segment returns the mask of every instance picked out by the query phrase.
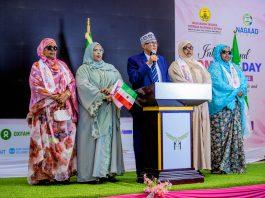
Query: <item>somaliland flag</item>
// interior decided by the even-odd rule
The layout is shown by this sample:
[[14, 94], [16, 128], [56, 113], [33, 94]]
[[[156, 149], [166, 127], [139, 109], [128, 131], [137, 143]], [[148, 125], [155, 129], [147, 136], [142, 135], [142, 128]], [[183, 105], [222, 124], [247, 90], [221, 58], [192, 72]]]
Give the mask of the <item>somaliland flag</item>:
[[111, 92], [112, 98], [115, 105], [119, 108], [120, 108], [123, 106], [124, 106], [129, 110], [130, 110], [134, 103], [137, 96], [137, 93], [132, 89], [125, 83], [121, 80], [118, 80], [115, 84]]

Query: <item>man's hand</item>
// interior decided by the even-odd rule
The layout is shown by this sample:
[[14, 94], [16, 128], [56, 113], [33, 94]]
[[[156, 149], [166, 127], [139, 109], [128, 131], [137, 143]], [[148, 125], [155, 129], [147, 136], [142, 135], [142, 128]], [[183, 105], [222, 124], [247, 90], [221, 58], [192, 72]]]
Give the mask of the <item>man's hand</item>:
[[158, 59], [157, 55], [151, 55], [149, 59], [146, 64], [151, 66], [153, 63], [154, 61], [155, 63]]

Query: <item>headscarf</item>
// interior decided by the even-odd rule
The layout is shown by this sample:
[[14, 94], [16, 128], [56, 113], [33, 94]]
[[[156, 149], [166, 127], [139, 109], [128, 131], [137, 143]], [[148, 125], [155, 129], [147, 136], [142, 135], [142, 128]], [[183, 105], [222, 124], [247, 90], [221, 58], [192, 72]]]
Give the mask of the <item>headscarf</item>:
[[[67, 87], [71, 93], [71, 98], [66, 101], [66, 105], [68, 110], [69, 110], [73, 120], [75, 121], [77, 120], [78, 104], [77, 106], [76, 89], [75, 80], [71, 72], [66, 64], [62, 61], [56, 58], [52, 59], [48, 59], [43, 53], [45, 47], [51, 44], [57, 45], [56, 44], [55, 40], [50, 38], [44, 38], [40, 43], [37, 49], [37, 53], [40, 59], [48, 66], [50, 70], [52, 70], [55, 75], [63, 75], [62, 68], [59, 67], [64, 67], [66, 71], [70, 72], [69, 73], [70, 81], [69, 85], [65, 80], [60, 81], [60, 83], [56, 83], [56, 92], [51, 94], [57, 94], [63, 92]], [[40, 109], [45, 106], [49, 105], [49, 104], [54, 101], [50, 100], [43, 100], [44, 99], [49, 98], [51, 93], [49, 93], [45, 87], [44, 82], [41, 77], [42, 75], [39, 67], [35, 67], [35, 62], [31, 70], [29, 81], [31, 89], [31, 97], [30, 104], [29, 108], [30, 112], [37, 112], [33, 109]], [[38, 102], [43, 101], [44, 104]]]
[[102, 67], [105, 62], [103, 60], [99, 61], [94, 61], [93, 52], [94, 48], [98, 45], [100, 45], [103, 51], [102, 52], [102, 56], [104, 52], [104, 51], [101, 45], [97, 42], [94, 42], [92, 43], [88, 46], [87, 47], [85, 51], [85, 53], [83, 59], [83, 64], [85, 64], [85, 63], [90, 65], [95, 68], [99, 68]]
[[[239, 103], [241, 114], [241, 121], [244, 135], [248, 133], [246, 126], [246, 117], [244, 111], [246, 107], [244, 97], [247, 93], [247, 82], [245, 77], [243, 73], [237, 66], [230, 62], [232, 61], [226, 62], [221, 58], [221, 51], [229, 46], [223, 44], [219, 44], [214, 48], [213, 53], [214, 62], [212, 62], [208, 69], [209, 73], [211, 74], [212, 82], [212, 93], [213, 97], [211, 102], [209, 102], [209, 112], [211, 116], [221, 111], [226, 107], [233, 111], [236, 105], [236, 99]], [[236, 70], [240, 81], [240, 86], [237, 88], [232, 87], [229, 83], [225, 74], [222, 68], [222, 65], [230, 73], [230, 64], [232, 64]], [[243, 94], [242, 98], [237, 95], [240, 90]]]
[[230, 69], [229, 62], [224, 61], [221, 56], [222, 51], [226, 48], [229, 48], [229, 46], [222, 44], [218, 44], [215, 48], [214, 46], [213, 53], [213, 57], [215, 61], [216, 62], [217, 62], [223, 66], [224, 66], [226, 70], [230, 73]]
[[[45, 48], [46, 47], [51, 44], [53, 44], [57, 46], [57, 45], [54, 39], [48, 38], [46, 38], [42, 40], [37, 48], [37, 54], [41, 60], [45, 63], [52, 69], [56, 71], [57, 69], [58, 71], [58, 65], [57, 67], [58, 59], [56, 57], [53, 59], [48, 59], [43, 53], [43, 52]], [[58, 54], [55, 51], [56, 55]]]
[[190, 68], [191, 70], [192, 68], [193, 67], [199, 69], [202, 71], [201, 73], [203, 80], [203, 82], [209, 82], [209, 76], [207, 71], [201, 63], [196, 60], [195, 61], [193, 54], [191, 57], [187, 57], [184, 53], [183, 51], [183, 47], [189, 44], [192, 45], [192, 42], [191, 42], [187, 40], [180, 42], [178, 46], [178, 53], [180, 58], [187, 63], [187, 64]]
[[117, 70], [113, 65], [109, 64], [102, 60], [100, 61], [95, 61], [93, 56], [93, 52], [94, 48], [98, 45], [100, 45], [103, 51], [102, 52], [102, 56], [104, 52], [104, 50], [101, 45], [97, 42], [94, 42], [87, 46], [87, 47], [84, 54], [83, 60], [83, 64], [85, 64], [90, 67], [94, 69], [111, 70], [116, 72]]

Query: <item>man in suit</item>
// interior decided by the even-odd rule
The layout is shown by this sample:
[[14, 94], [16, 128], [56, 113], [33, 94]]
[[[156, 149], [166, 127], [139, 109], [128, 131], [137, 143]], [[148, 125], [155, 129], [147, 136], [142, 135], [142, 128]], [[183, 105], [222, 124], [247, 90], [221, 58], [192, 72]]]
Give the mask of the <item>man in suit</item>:
[[[157, 54], [158, 46], [157, 40], [155, 36], [151, 31], [141, 37], [140, 40], [143, 51], [139, 54], [132, 56], [128, 59], [127, 70], [129, 76], [129, 80], [135, 90], [136, 89], [153, 84], [156, 82], [169, 82], [168, 70], [168, 66], [164, 57]], [[142, 153], [142, 135], [144, 132], [143, 128], [144, 112], [135, 111], [134, 113], [132, 110], [133, 122], [133, 135], [134, 147], [136, 166], [137, 178], [137, 182], [143, 182], [144, 157]]]

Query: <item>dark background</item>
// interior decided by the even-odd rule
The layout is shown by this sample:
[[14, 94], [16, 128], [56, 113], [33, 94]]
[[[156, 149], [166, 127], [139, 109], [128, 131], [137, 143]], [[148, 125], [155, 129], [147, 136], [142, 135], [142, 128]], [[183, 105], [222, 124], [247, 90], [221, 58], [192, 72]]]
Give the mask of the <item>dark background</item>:
[[[38, 60], [36, 49], [42, 39], [46, 37], [54, 38], [57, 42], [59, 49], [58, 57], [67, 63], [74, 73], [81, 64], [85, 47], [85, 40], [84, 35], [86, 31], [86, 23], [88, 16], [91, 20], [91, 29], [94, 41], [101, 43], [105, 51], [104, 56], [105, 61], [114, 65], [121, 73], [124, 80], [128, 83], [128, 77], [126, 69], [128, 57], [137, 53], [141, 52], [139, 37], [150, 31], [154, 32], [159, 42], [159, 53], [166, 57], [168, 65], [174, 60], [174, 0], [58, 0], [54, 1], [20, 0], [0, 0], [0, 88], [1, 92], [0, 101], [1, 106], [0, 111], [0, 118], [25, 118], [28, 111], [28, 107], [30, 96], [28, 81], [30, 70], [33, 63]], [[129, 112], [122, 110], [122, 116], [130, 116]]]

